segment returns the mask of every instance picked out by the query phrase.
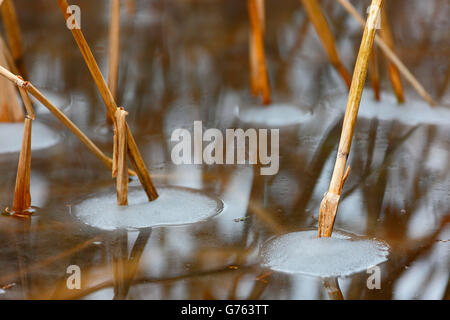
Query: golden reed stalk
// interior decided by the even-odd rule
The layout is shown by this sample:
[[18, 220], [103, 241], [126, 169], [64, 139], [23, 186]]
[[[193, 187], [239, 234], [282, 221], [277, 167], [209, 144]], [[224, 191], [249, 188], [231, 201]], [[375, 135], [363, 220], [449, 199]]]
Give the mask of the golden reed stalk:
[[372, 0], [369, 16], [366, 23], [355, 67], [349, 94], [337, 156], [333, 173], [328, 192], [325, 194], [320, 206], [319, 224], [318, 237], [330, 237], [332, 233], [335, 219], [342, 189], [349, 172], [349, 166], [346, 170], [346, 165], [352, 141], [361, 98], [367, 74], [368, 67], [376, 32], [377, 22], [380, 16], [383, 0]]

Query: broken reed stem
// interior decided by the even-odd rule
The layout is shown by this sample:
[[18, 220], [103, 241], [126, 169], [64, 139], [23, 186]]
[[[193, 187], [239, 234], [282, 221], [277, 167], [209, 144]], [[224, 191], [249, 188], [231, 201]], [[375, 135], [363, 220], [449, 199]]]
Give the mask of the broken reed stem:
[[15, 8], [12, 0], [5, 0], [1, 6], [1, 12], [4, 25], [7, 36], [7, 38], [15, 64], [17, 65], [20, 71], [20, 74], [25, 75], [25, 71], [23, 61], [23, 48], [22, 44], [21, 33]]
[[22, 140], [22, 144], [19, 158], [13, 202], [11, 214], [22, 215], [28, 215], [27, 211], [29, 211], [31, 207], [30, 182], [31, 151], [31, 139], [32, 119], [26, 117], [24, 123], [24, 128]]
[[[18, 86], [25, 89], [39, 101], [62, 122], [87, 148], [92, 152], [110, 169], [112, 169], [112, 159], [106, 156], [84, 133], [63, 113], [57, 108], [37, 89], [29, 82], [23, 80], [6, 69], [0, 66], [0, 75], [5, 78], [11, 81]], [[130, 170], [129, 175], [136, 175], [136, 173]]]
[[[71, 32], [79, 48], [95, 82], [104, 102], [110, 117], [113, 118], [118, 107], [110, 90], [103, 77], [90, 48], [81, 30], [82, 29], [72, 28]], [[128, 124], [127, 125], [127, 142], [129, 158], [150, 201], [155, 200], [158, 196], [148, 171], [137, 146]], [[64, 17], [67, 20], [70, 16], [68, 12], [68, 4], [66, 0], [57, 0]]]
[[369, 61], [372, 50], [375, 37], [378, 18], [380, 17], [383, 0], [372, 0], [369, 16], [367, 20], [358, 55], [355, 67], [348, 99], [338, 151], [335, 165], [328, 192], [325, 194], [320, 206], [319, 225], [318, 237], [330, 237], [332, 232], [342, 189], [349, 172], [349, 166], [346, 170], [346, 165], [352, 141], [355, 126], [362, 94], [367, 74]]
[[[111, 17], [109, 35], [109, 57], [108, 80], [108, 85], [111, 91], [114, 100], [117, 100], [118, 72], [119, 73], [120, 47], [120, 0], [112, 0], [111, 5]], [[113, 121], [111, 118], [107, 117], [109, 123], [111, 124]]]
[[116, 112], [115, 116], [116, 120], [116, 124], [115, 135], [117, 140], [116, 153], [118, 155], [113, 158], [117, 161], [116, 165], [117, 169], [116, 183], [117, 197], [117, 205], [122, 206], [128, 205], [128, 185], [127, 162], [127, 148], [126, 125], [126, 117], [128, 113], [122, 108], [119, 108]]
[[[0, 51], [3, 51], [4, 55], [9, 66], [13, 73], [18, 74], [20, 74], [20, 71], [16, 65], [8, 48], [2, 37], [0, 35]], [[18, 87], [18, 89], [25, 107], [27, 114], [27, 116], [34, 120], [35, 118], [34, 108], [33, 108], [31, 100], [28, 93], [24, 88]], [[20, 78], [23, 80], [23, 78], [19, 77]]]
[[[403, 87], [400, 76], [398, 68], [390, 61], [388, 61], [388, 65], [389, 77], [395, 94], [397, 98], [398, 103], [404, 103], [404, 96]], [[386, 6], [384, 6], [382, 10], [381, 19], [381, 26], [380, 35], [388, 47], [394, 52], [394, 40], [393, 35], [389, 21]]]
[[341, 61], [336, 48], [335, 40], [329, 25], [317, 0], [301, 0], [309, 18], [313, 25], [324, 47], [330, 61], [334, 67], [338, 72], [346, 84], [347, 88], [350, 88], [351, 82], [351, 76]]
[[264, 27], [265, 22], [264, 4], [264, 0], [247, 0], [248, 9], [251, 28], [249, 38], [249, 53], [251, 73], [251, 84], [252, 92], [255, 96], [261, 94], [263, 103], [266, 105], [271, 103], [271, 95], [264, 48]]
[[[17, 96], [16, 90], [13, 84], [4, 79], [0, 79], [0, 122], [22, 122], [24, 119], [24, 113]], [[0, 51], [0, 66], [7, 67], [8, 63], [5, 54], [5, 50], [1, 46]]]
[[380, 85], [379, 72], [378, 61], [377, 52], [375, 47], [372, 48], [372, 53], [370, 59], [369, 70], [369, 74], [371, 83], [374, 93], [375, 100], [380, 101], [381, 96], [380, 91]]
[[[378, 36], [376, 36], [375, 39], [376, 44], [378, 45], [388, 59], [390, 61], [397, 67], [400, 72], [422, 98], [430, 104], [430, 106], [434, 106], [437, 104], [433, 99], [419, 82], [403, 63], [397, 56], [382, 39]], [[344, 8], [349, 14], [353, 16], [356, 21], [363, 27], [365, 26], [365, 22], [362, 17], [348, 0], [337, 0]]]

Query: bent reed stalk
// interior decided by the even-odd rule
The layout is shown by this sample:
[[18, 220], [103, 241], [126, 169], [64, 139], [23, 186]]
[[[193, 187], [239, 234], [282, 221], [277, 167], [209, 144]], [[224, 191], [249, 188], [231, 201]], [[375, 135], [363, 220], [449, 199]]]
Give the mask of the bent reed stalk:
[[[115, 113], [118, 107], [112, 94], [104, 78], [88, 44], [80, 28], [74, 28], [70, 30], [77, 44], [100, 93], [106, 107], [108, 115], [115, 121]], [[127, 138], [128, 153], [130, 161], [135, 169], [141, 183], [150, 202], [158, 198], [158, 194], [154, 186], [144, 161], [143, 160], [128, 124], [126, 124]], [[66, 0], [56, 0], [66, 21], [70, 18], [70, 11], [69, 6]]]
[[[22, 80], [21, 78], [15, 75], [5, 68], [0, 66], [0, 76], [1, 76], [9, 80], [19, 87], [20, 87], [26, 90], [32, 95], [40, 102], [64, 124], [86, 147], [98, 158], [112, 171], [112, 159], [105, 155], [78, 127], [62, 112], [57, 108], [36, 88], [30, 82]], [[135, 171], [129, 171], [129, 175], [136, 175]]]

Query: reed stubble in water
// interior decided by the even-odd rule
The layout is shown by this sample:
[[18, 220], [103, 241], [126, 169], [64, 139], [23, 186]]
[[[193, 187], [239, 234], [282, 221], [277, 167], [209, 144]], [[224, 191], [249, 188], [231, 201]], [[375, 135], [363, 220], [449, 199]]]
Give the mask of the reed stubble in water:
[[264, 0], [247, 0], [248, 10], [251, 28], [249, 36], [249, 47], [250, 69], [250, 80], [252, 92], [255, 96], [261, 95], [263, 103], [264, 105], [270, 104], [271, 100], [271, 94], [265, 55], [264, 46], [265, 13], [264, 4]]
[[[101, 72], [89, 46], [80, 28], [72, 28], [71, 32], [79, 48], [97, 86], [106, 107], [109, 116], [114, 119], [114, 115], [118, 107], [112, 94]], [[143, 160], [128, 124], [126, 124], [127, 138], [127, 148], [130, 161], [135, 169], [139, 179], [147, 195], [150, 202], [158, 198], [158, 194], [154, 186], [144, 161]], [[68, 11], [68, 4], [66, 0], [57, 0], [63, 15], [66, 20], [70, 18]]]
[[113, 175], [116, 179], [117, 200], [117, 204], [120, 206], [128, 205], [128, 183], [127, 160], [127, 150], [126, 127], [126, 117], [128, 113], [122, 108], [119, 108], [115, 114], [115, 120], [116, 124], [114, 138], [114, 156]]
[[344, 81], [347, 87], [350, 88], [351, 80], [351, 76], [341, 61], [337, 51], [335, 42], [333, 34], [317, 0], [301, 0], [302, 3], [306, 11], [308, 16], [312, 23], [322, 43], [330, 61], [334, 67], [338, 72]]
[[336, 161], [328, 192], [325, 194], [320, 206], [319, 225], [318, 237], [330, 237], [332, 233], [335, 219], [343, 186], [350, 170], [348, 166], [346, 170], [347, 161], [352, 141], [361, 98], [367, 74], [370, 56], [371, 55], [376, 32], [377, 22], [380, 16], [383, 0], [372, 0], [369, 16], [366, 23], [355, 67], [348, 99]]
[[14, 195], [14, 198], [12, 208], [12, 213], [18, 215], [24, 215], [31, 207], [30, 183], [31, 159], [31, 139], [32, 119], [26, 117], [24, 121], [24, 127], [21, 150], [19, 158]]
[[[400, 72], [404, 77], [424, 100], [428, 102], [430, 106], [434, 106], [437, 104], [434, 100], [409, 70], [397, 56], [389, 47], [383, 40], [383, 39], [376, 35], [375, 38], [375, 42], [383, 52], [386, 57], [397, 67]], [[365, 21], [351, 3], [347, 0], [337, 0], [349, 14], [353, 16], [356, 21], [364, 28], [365, 26]]]

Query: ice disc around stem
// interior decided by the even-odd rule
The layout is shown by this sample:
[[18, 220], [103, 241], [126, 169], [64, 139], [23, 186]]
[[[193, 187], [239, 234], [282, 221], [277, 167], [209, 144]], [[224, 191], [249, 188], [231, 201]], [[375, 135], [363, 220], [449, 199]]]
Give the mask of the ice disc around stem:
[[381, 241], [370, 239], [366, 239], [334, 231], [331, 238], [317, 238], [317, 230], [289, 233], [269, 240], [263, 246], [261, 253], [263, 265], [273, 270], [288, 273], [309, 275], [326, 278], [331, 277], [343, 277], [366, 270], [387, 260], [389, 252], [389, 246], [385, 243]]
[[179, 225], [189, 224], [204, 221], [219, 214], [223, 209], [223, 202], [215, 197], [194, 189], [179, 187], [158, 187], [159, 198], [149, 203], [147, 196], [140, 186], [136, 187], [130, 186], [128, 194], [128, 206], [118, 206], [115, 192], [102, 193], [91, 197], [73, 206], [71, 210], [72, 214], [85, 224], [97, 228], [105, 230], [126, 229], [137, 229], [160, 226]]

